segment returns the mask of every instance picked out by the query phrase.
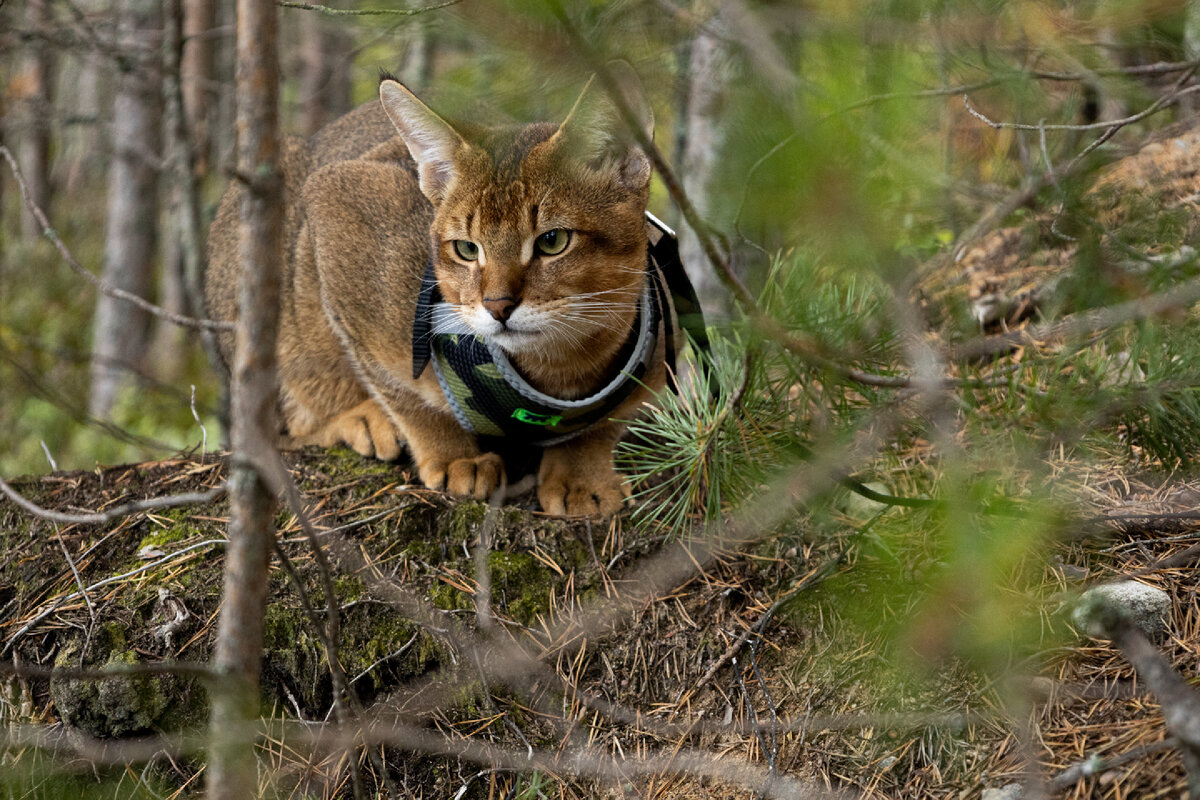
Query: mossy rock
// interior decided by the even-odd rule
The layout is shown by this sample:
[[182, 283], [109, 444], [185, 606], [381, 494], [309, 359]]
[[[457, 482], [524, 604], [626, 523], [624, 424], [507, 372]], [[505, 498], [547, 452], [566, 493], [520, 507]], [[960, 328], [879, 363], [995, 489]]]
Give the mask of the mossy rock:
[[[66, 724], [97, 738], [116, 738], [179, 729], [202, 720], [205, 715], [204, 695], [191, 681], [168, 674], [121, 675], [103, 679], [55, 678], [50, 681], [49, 693], [62, 719]], [[110, 631], [109, 635], [97, 637], [80, 664], [78, 657], [80, 646], [72, 642], [62, 649], [54, 665], [68, 671], [75, 667], [118, 668], [143, 662], [134, 651], [122, 648], [124, 637], [112, 631], [114, 626], [106, 626]]]

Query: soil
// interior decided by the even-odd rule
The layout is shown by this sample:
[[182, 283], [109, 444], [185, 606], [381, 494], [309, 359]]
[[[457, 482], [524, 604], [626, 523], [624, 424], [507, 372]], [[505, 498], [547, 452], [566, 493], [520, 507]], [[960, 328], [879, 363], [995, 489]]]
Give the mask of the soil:
[[[424, 797], [545, 796], [752, 797], [744, 781], [780, 774], [873, 797], [980, 797], [983, 790], [1026, 780], [1031, 748], [1040, 774], [1049, 781], [1088, 756], [1142, 755], [1059, 789], [1061, 797], [1179, 796], [1186, 776], [1165, 735], [1161, 713], [1115, 649], [1071, 634], [1065, 614], [1049, 613], [1045, 623], [1064, 644], [1012, 672], [1020, 687], [985, 685], [970, 664], [946, 660], [938, 669], [909, 669], [902, 691], [883, 687], [877, 662], [896, 654], [849, 620], [848, 599], [872, 590], [870, 561], [847, 556], [861, 522], [849, 516], [815, 536], [811, 518], [752, 542], [719, 550], [687, 579], [608, 616], [600, 626], [562, 634], [604, 602], [637, 594], [646, 561], [680, 546], [674, 538], [635, 529], [625, 516], [604, 524], [550, 518], [513, 504], [490, 517], [491, 624], [480, 630], [475, 552], [488, 508], [412, 487], [404, 471], [345, 452], [290, 454], [290, 466], [307, 502], [334, 564], [332, 581], [341, 613], [337, 655], [355, 691], [355, 718], [402, 720], [409, 740], [359, 751], [358, 768], [370, 786], [419, 787]], [[103, 525], [53, 524], [0, 502], [6, 552], [0, 575], [0, 634], [8, 663], [59, 667], [64, 677], [11, 679], [5, 686], [6, 722], [65, 725], [95, 741], [125, 741], [204, 725], [204, 688], [187, 675], [134, 676], [98, 681], [70, 677], [72, 668], [171, 661], [202, 664], [212, 651], [222, 577], [225, 500], [133, 515]], [[291, 580], [278, 556], [272, 566], [262, 685], [263, 717], [279, 724], [262, 744], [271, 794], [284, 797], [350, 797], [350, 770], [340, 753], [290, 744], [284, 720], [323, 721], [333, 714], [331, 670], [303, 597], [320, 611], [325, 583], [296, 517], [280, 511], [278, 539], [299, 580]], [[1169, 591], [1173, 603], [1165, 652], [1188, 675], [1200, 650], [1200, 609], [1190, 564], [1169, 562], [1196, 541], [1195, 520], [1159, 518], [1151, 524], [1095, 523], [1087, 534], [1058, 542], [1047, 555], [1035, 595], [1066, 598], [1084, 585], [1129, 573]], [[66, 512], [101, 510], [139, 498], [203, 490], [224, 480], [225, 461], [189, 458], [24, 480], [15, 489], [44, 507]], [[1088, 477], [1077, 488], [1100, 516], [1191, 509], [1200, 489], [1181, 483], [1157, 486]], [[572, 751], [637, 758], [679, 756], [683, 769], [654, 764], [619, 781], [565, 758]], [[159, 784], [197, 786], [198, 754], [184, 750], [154, 763]], [[463, 641], [474, 641], [489, 660], [517, 647], [547, 669], [477, 667]], [[528, 749], [565, 760], [528, 771], [505, 765]], [[749, 780], [712, 766], [745, 758], [760, 771]], [[444, 756], [469, 742], [498, 749], [457, 758]], [[1011, 696], [1015, 690], [1030, 700], [1025, 716], [1013, 716]], [[685, 766], [687, 754], [704, 754], [710, 767]], [[939, 633], [910, 646], [928, 652]], [[416, 605], [396, 600], [396, 586]]]

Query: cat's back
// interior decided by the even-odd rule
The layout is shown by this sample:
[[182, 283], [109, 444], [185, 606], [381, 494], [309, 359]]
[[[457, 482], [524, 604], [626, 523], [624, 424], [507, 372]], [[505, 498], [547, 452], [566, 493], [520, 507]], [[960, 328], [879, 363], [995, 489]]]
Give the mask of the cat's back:
[[[307, 142], [308, 160], [305, 166], [311, 172], [333, 163], [360, 158], [371, 150], [395, 137], [397, 132], [377, 99], [360, 106], [328, 124], [311, 137]], [[407, 158], [407, 150], [402, 153]]]
[[[331, 122], [311, 137], [285, 136], [281, 138], [279, 165], [283, 181], [284, 231], [284, 257], [280, 262], [282, 300], [286, 309], [296, 301], [293, 295], [297, 252], [307, 216], [304, 200], [306, 185], [315, 174], [347, 168], [365, 156], [370, 160], [389, 162], [402, 166], [400, 179], [391, 190], [400, 196], [391, 199], [418, 206], [422, 203], [416, 181], [415, 165], [379, 102], [372, 100]], [[204, 291], [207, 314], [214, 319], [231, 321], [237, 318], [237, 288], [240, 269], [237, 244], [239, 201], [245, 187], [235, 180], [227, 188], [220, 202], [210, 231]], [[218, 336], [221, 351], [228, 359], [232, 353], [233, 339], [229, 333]], [[422, 213], [415, 222], [428, 224]]]

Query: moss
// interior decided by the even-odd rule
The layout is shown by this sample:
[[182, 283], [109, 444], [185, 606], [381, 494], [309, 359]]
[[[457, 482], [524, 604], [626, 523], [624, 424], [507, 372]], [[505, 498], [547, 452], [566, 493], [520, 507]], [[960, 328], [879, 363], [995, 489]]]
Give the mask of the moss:
[[396, 470], [395, 465], [362, 455], [347, 447], [339, 446], [322, 451], [319, 456], [317, 466], [336, 480], [371, 475], [389, 475]]
[[506, 614], [521, 624], [528, 625], [547, 612], [549, 607], [549, 587], [558, 575], [528, 553], [518, 552], [493, 551], [489, 556], [488, 562], [491, 573], [492, 591], [495, 603], [504, 609]]
[[429, 587], [430, 599], [437, 608], [448, 611], [467, 609], [472, 609], [475, 605], [472, 597], [443, 581], [436, 581]]
[[499, 525], [503, 530], [515, 529], [530, 523], [530, 514], [526, 511], [520, 508], [513, 506], [505, 506], [502, 510]]
[[[84, 680], [69, 678], [58, 678], [51, 681], [50, 694], [65, 723], [98, 738], [111, 738], [144, 733], [159, 729], [173, 697], [177, 697], [178, 681], [170, 675], [139, 675], [114, 677], [101, 680]], [[97, 656], [93, 662], [108, 667], [140, 663], [137, 654], [133, 650], [115, 649], [104, 655], [105, 646], [125, 641], [123, 636], [117, 637], [110, 631], [103, 642], [97, 640], [93, 653]], [[80, 645], [72, 643], [62, 649], [55, 661], [55, 667], [70, 668], [76, 666]]]
[[468, 500], [458, 503], [447, 517], [444, 534], [455, 540], [465, 540], [473, 537], [476, 531], [486, 518], [488, 506], [481, 502]]
[[176, 527], [157, 528], [143, 538], [137, 545], [138, 553], [149, 547], [160, 549], [167, 545], [182, 541], [197, 535], [200, 531], [195, 528], [181, 525]]

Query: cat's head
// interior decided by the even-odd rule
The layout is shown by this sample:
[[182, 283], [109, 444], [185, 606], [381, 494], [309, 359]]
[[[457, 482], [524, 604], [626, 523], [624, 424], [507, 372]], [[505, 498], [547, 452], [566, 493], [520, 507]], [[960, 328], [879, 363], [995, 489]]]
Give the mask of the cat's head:
[[[447, 123], [398, 82], [385, 77], [380, 86], [381, 102], [418, 166], [421, 189], [435, 209], [430, 242], [442, 297], [451, 305], [459, 321], [513, 355], [590, 350], [613, 341], [624, 342], [644, 280], [646, 237], [644, 216], [652, 171], [648, 157], [633, 141], [613, 104], [593, 79], [562, 124], [544, 123], [493, 129]], [[636, 78], [627, 64], [614, 69], [625, 98], [644, 131], [651, 133], [654, 119]]]

